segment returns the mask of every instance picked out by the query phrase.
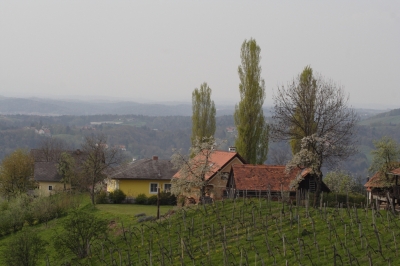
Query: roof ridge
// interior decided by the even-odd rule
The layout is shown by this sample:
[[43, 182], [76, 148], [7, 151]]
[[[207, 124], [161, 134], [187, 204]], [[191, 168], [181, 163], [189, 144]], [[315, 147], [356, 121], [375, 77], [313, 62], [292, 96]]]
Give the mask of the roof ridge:
[[278, 168], [287, 167], [284, 165], [264, 165], [248, 164], [234, 164], [235, 167], [240, 167], [238, 166], [247, 167], [263, 167], [274, 168]]

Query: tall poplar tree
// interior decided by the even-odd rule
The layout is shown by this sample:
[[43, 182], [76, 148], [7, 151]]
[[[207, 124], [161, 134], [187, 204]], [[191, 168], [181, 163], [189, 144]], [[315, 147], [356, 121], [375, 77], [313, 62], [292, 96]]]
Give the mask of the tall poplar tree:
[[239, 89], [241, 101], [235, 107], [234, 119], [238, 134], [235, 144], [238, 152], [248, 162], [254, 164], [263, 164], [267, 158], [268, 146], [268, 135], [269, 127], [265, 120], [262, 107], [265, 99], [265, 85], [264, 81], [261, 77], [260, 54], [261, 50], [254, 39], [250, 39], [243, 42], [241, 49], [241, 64], [238, 68], [238, 72], [240, 80]]
[[216, 128], [216, 110], [215, 106], [214, 101], [211, 100], [211, 89], [206, 83], [202, 83], [200, 87], [195, 89], [192, 94], [192, 108], [193, 112], [192, 119], [192, 138], [191, 136], [192, 147], [196, 142], [196, 138], [201, 142], [206, 139], [214, 136]]

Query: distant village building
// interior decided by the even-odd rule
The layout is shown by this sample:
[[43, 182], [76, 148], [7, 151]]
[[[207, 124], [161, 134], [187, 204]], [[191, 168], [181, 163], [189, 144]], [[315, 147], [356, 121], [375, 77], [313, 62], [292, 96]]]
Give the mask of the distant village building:
[[125, 151], [126, 151], [126, 146], [124, 145], [116, 145], [114, 148], [118, 150]]
[[109, 124], [114, 124], [116, 125], [124, 123], [120, 121], [101, 121], [99, 122], [90, 122], [90, 125], [94, 125]]
[[35, 128], [35, 133], [40, 135], [42, 136], [51, 137], [51, 132], [49, 128], [43, 126], [42, 128], [38, 130], [36, 129]]
[[227, 127], [226, 130], [228, 133], [234, 133], [236, 129], [235, 127]]
[[94, 130], [95, 132], [96, 128], [95, 127], [89, 126], [84, 126], [80, 129], [85, 130]]

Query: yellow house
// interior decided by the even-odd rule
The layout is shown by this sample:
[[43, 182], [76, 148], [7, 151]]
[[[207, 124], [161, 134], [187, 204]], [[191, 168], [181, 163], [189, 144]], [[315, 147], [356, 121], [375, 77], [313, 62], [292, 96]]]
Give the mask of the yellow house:
[[144, 194], [147, 196], [156, 195], [159, 187], [161, 191], [169, 191], [171, 186], [170, 181], [173, 175], [177, 172], [174, 168], [170, 160], [158, 159], [158, 156], [154, 156], [150, 159], [142, 159], [131, 162], [125, 165], [122, 165], [116, 169], [109, 177], [109, 181], [107, 183], [107, 191], [111, 192], [117, 189], [122, 190], [128, 197], [133, 198], [140, 194]]
[[64, 189], [64, 183], [61, 176], [59, 175], [57, 170], [57, 166], [55, 162], [35, 162], [34, 167], [34, 178], [38, 185], [38, 189], [39, 195], [48, 196], [57, 192], [58, 191], [62, 191], [65, 189], [70, 189], [71, 185], [66, 183]]
[[68, 151], [62, 150], [31, 149], [31, 155], [34, 160], [34, 180], [37, 182], [38, 194], [46, 196], [56, 193], [57, 191], [70, 190], [71, 188], [71, 183], [64, 184], [62, 177], [58, 174], [57, 167], [57, 161], [59, 160], [62, 153], [65, 152], [71, 155], [74, 159], [76, 169], [80, 163], [81, 164], [85, 156], [84, 153], [79, 150]]

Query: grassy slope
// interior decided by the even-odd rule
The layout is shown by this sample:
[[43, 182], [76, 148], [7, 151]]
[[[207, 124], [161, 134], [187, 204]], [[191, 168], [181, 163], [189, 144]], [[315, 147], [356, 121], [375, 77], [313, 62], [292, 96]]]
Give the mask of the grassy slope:
[[[96, 206], [98, 212], [101, 217], [106, 217], [110, 219], [121, 220], [128, 223], [134, 223], [137, 219], [134, 214], [144, 213], [148, 216], [152, 216], [156, 217], [157, 214], [157, 210], [156, 206], [147, 205], [125, 204], [101, 204]], [[162, 215], [172, 208], [172, 206], [160, 206], [160, 215]]]
[[[79, 262], [85, 265], [120, 265], [120, 259], [125, 266], [129, 262], [135, 265], [181, 265], [182, 261], [186, 265], [248, 265], [275, 265], [285, 265], [286, 261], [290, 265], [332, 265], [335, 258], [338, 264], [350, 265], [350, 259], [354, 265], [367, 265], [371, 259], [374, 265], [387, 265], [389, 259], [393, 265], [400, 265], [400, 259], [396, 254], [398, 250], [396, 242], [399, 238], [400, 221], [398, 216], [394, 216], [384, 211], [376, 212], [370, 209], [339, 208], [313, 209], [285, 205], [281, 203], [255, 199], [244, 202], [241, 198], [235, 202], [230, 201], [218, 202], [205, 208], [198, 206], [179, 210], [168, 218], [155, 222], [137, 223], [134, 213], [147, 212], [149, 216], [155, 214], [155, 206], [123, 205], [98, 205], [95, 214], [110, 221], [109, 239], [94, 245], [92, 249], [92, 257]], [[61, 219], [50, 221], [47, 227], [43, 225], [36, 226], [42, 238], [51, 243], [61, 229], [59, 223]], [[46, 250], [51, 265], [60, 265], [61, 261], [53, 247], [49, 245]], [[0, 245], [5, 245], [11, 235], [0, 240]], [[90, 204], [83, 202], [84, 208], [91, 209]], [[41, 265], [46, 265], [44, 256], [41, 261]], [[166, 212], [168, 208], [163, 207], [162, 213]]]
[[[123, 224], [129, 227], [129, 226], [138, 225], [137, 218], [133, 215], [140, 213], [144, 213], [149, 216], [156, 216], [157, 212], [156, 206], [145, 205], [127, 204], [113, 205], [115, 204], [104, 204], [96, 205], [95, 210], [91, 205], [89, 196], [82, 196], [78, 195], [80, 203], [80, 208], [93, 212], [100, 218], [105, 219], [109, 222], [110, 234], [110, 238], [114, 240], [119, 238]], [[44, 224], [39, 224], [32, 227], [38, 232], [40, 237], [48, 243], [46, 247], [46, 253], [40, 258], [39, 265], [46, 265], [47, 259], [50, 263], [50, 265], [59, 265], [64, 261], [68, 261], [74, 258], [71, 256], [67, 256], [62, 259], [53, 247], [53, 241], [57, 236], [57, 232], [63, 231], [60, 222], [66, 217], [62, 217], [51, 221], [46, 225]], [[3, 237], [0, 237], [0, 254], [2, 254], [4, 248], [8, 245], [8, 241], [15, 235], [19, 234], [20, 232]], [[164, 214], [169, 210], [173, 208], [173, 206], [160, 206], [160, 215]], [[2, 261], [0, 257], [0, 265], [2, 265]], [[97, 265], [98, 263], [93, 264]]]

